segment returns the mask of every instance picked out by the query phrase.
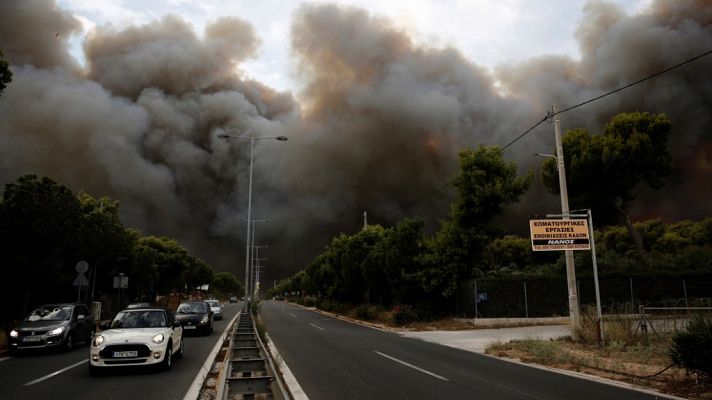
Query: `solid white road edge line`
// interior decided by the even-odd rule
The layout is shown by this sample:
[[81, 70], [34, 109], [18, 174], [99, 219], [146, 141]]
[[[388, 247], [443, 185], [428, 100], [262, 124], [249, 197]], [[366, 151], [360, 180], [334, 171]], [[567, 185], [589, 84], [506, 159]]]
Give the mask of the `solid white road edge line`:
[[322, 331], [325, 331], [325, 329], [315, 324], [311, 323], [310, 322], [310, 326], [311, 326]]
[[226, 326], [223, 332], [209, 355], [203, 365], [202, 365], [190, 387], [182, 400], [194, 400], [198, 399], [199, 393], [207, 375], [210, 371], [212, 365], [227, 335], [228, 330], [232, 327], [241, 312], [240, 310]]
[[296, 315], [292, 313], [289, 314], [294, 318], [296, 318]]
[[450, 380], [446, 378], [416, 366], [383, 353], [378, 351], [374, 351], [374, 353], [411, 368], [426, 374], [447, 382]]
[[265, 336], [267, 340], [267, 344], [275, 362], [277, 368], [281, 373], [285, 383], [288, 387], [294, 400], [309, 400], [308, 396], [304, 392], [297, 380], [285, 362], [269, 336], [265, 331]]
[[0, 362], [9, 360], [10, 359], [12, 358], [10, 357], [2, 357], [1, 359], [0, 357]]
[[88, 358], [86, 359], [81, 361], [47, 375], [32, 381], [24, 384], [24, 386], [28, 386], [44, 381], [71, 369], [88, 362]]

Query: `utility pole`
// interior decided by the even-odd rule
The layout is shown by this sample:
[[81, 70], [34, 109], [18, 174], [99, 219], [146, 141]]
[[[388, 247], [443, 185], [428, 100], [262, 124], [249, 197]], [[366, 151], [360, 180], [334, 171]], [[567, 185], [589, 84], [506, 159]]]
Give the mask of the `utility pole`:
[[363, 215], [363, 229], [366, 229], [367, 227], [367, 213], [365, 210], [362, 215]]
[[[581, 327], [576, 278], [573, 251], [565, 250], [565, 256], [568, 294], [570, 318], [572, 338], [575, 340], [579, 339], [579, 331]], [[561, 206], [563, 219], [569, 219], [569, 207], [566, 178], [563, 148], [560, 127], [560, 120], [558, 114], [558, 105], [554, 103], [553, 108], [555, 133], [556, 153], [556, 158], [560, 189]]]

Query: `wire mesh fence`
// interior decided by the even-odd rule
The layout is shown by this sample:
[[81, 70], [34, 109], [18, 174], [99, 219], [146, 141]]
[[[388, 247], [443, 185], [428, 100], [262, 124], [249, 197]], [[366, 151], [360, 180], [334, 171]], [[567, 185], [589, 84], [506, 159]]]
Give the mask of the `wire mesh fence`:
[[[506, 277], [508, 278], [488, 278], [468, 281], [459, 286], [455, 313], [459, 316], [469, 318], [479, 317], [490, 318], [530, 318], [568, 315], [568, 291], [565, 278], [540, 277], [534, 278]], [[601, 303], [604, 314], [639, 314], [641, 307], [675, 307], [686, 308], [697, 307], [708, 308], [712, 307], [712, 274], [698, 274], [671, 277], [667, 276], [612, 276], [599, 278]], [[595, 305], [595, 291], [593, 277], [582, 276], [577, 279], [577, 289], [580, 306]]]

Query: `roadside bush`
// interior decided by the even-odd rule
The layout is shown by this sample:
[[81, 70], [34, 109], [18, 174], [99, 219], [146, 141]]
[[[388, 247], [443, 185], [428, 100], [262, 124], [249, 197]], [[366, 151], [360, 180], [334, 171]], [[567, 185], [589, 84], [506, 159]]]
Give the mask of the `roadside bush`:
[[324, 311], [331, 312], [335, 312], [336, 308], [335, 302], [329, 299], [324, 299], [318, 303], [317, 308]]
[[712, 379], [712, 319], [707, 319], [702, 316], [698, 315], [689, 320], [686, 331], [676, 333], [673, 337], [673, 342], [670, 352], [671, 359], [691, 372], [697, 373], [704, 379], [708, 380]]
[[366, 321], [372, 321], [377, 319], [380, 312], [380, 309], [376, 306], [371, 305], [367, 304], [363, 304], [358, 306], [355, 310], [355, 314], [356, 318]]
[[305, 306], [306, 307], [316, 307], [316, 306], [318, 303], [318, 299], [314, 296], [308, 296], [304, 297], [301, 304]]
[[392, 311], [391, 316], [393, 323], [399, 325], [404, 325], [413, 321], [416, 320], [417, 316], [412, 306], [408, 305], [396, 305]]
[[251, 305], [251, 311], [253, 315], [258, 315], [260, 310], [261, 302], [258, 300], [254, 300], [250, 303]]

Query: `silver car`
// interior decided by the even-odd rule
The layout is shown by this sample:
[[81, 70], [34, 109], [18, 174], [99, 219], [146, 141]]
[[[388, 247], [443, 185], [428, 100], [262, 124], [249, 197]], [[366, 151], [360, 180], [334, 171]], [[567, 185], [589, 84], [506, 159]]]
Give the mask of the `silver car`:
[[212, 312], [213, 312], [213, 316], [214, 320], [222, 320], [223, 318], [223, 305], [217, 300], [212, 299], [210, 300], [206, 300], [210, 307]]

